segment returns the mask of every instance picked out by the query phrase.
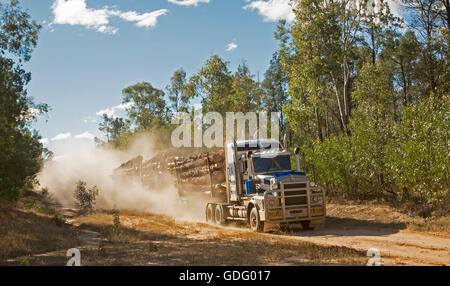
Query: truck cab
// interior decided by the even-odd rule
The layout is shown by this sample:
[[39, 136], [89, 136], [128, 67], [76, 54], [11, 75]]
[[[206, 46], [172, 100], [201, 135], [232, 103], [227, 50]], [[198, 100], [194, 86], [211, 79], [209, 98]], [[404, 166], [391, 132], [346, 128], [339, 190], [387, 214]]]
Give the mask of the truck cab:
[[293, 171], [291, 165], [291, 154], [275, 139], [259, 139], [257, 140], [246, 140], [229, 142], [225, 147], [227, 188], [226, 197], [222, 202], [207, 204], [206, 213], [207, 220], [222, 224], [230, 220], [246, 220], [252, 229], [256, 231], [264, 231], [264, 223], [287, 225], [300, 223], [307, 230], [324, 223], [326, 214], [325, 204], [326, 200], [324, 191], [306, 178], [306, 173], [299, 171], [298, 149], [296, 149], [296, 160], [297, 170]]

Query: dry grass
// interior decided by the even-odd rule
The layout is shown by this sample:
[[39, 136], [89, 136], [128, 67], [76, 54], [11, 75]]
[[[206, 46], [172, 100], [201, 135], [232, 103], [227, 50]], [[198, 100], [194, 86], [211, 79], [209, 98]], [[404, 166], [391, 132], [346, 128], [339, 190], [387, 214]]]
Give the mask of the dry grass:
[[329, 203], [327, 206], [327, 215], [339, 218], [349, 218], [363, 222], [366, 221], [376, 223], [388, 224], [394, 227], [416, 231], [427, 232], [448, 235], [450, 234], [450, 216], [432, 217], [426, 219], [408, 212], [404, 209], [396, 209], [390, 206], [373, 202], [340, 202], [338, 203]]
[[83, 252], [84, 261], [85, 265], [248, 265], [292, 265], [363, 264], [366, 260], [365, 254], [349, 248], [322, 246], [300, 241], [293, 238], [270, 234], [258, 234], [244, 228], [220, 228], [208, 224], [178, 221], [166, 216], [129, 212], [122, 212], [120, 217], [121, 221], [121, 239], [113, 241], [109, 239], [109, 230], [111, 229], [113, 220], [112, 215], [103, 212], [81, 217], [75, 222], [81, 226], [97, 231], [105, 238], [98, 248]]
[[[16, 205], [0, 211], [0, 264], [4, 263], [6, 259], [21, 256], [25, 256], [38, 253], [43, 253], [59, 249], [66, 249], [77, 246], [79, 243], [77, 230], [71, 226], [66, 224], [52, 207], [44, 202], [38, 195], [30, 192]], [[23, 264], [27, 265], [26, 258]]]
[[408, 225], [408, 229], [415, 231], [429, 232], [436, 233], [440, 233], [448, 235], [450, 235], [450, 217], [446, 216], [447, 217], [442, 217], [427, 219], [421, 222], [412, 223]]

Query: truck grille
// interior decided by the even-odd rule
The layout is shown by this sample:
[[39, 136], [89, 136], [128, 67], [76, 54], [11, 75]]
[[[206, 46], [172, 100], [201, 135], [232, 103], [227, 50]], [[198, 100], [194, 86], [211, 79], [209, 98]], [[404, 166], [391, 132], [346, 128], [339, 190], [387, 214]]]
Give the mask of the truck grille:
[[304, 195], [306, 194], [306, 190], [300, 190], [298, 191], [293, 191], [285, 192], [285, 205], [287, 206], [294, 205], [298, 205], [307, 204], [307, 198], [306, 196], [298, 197], [290, 197], [288, 196], [295, 195]]
[[284, 189], [292, 189], [301, 188], [305, 188], [307, 187], [306, 183], [293, 183], [291, 184], [286, 184], [284, 185]]

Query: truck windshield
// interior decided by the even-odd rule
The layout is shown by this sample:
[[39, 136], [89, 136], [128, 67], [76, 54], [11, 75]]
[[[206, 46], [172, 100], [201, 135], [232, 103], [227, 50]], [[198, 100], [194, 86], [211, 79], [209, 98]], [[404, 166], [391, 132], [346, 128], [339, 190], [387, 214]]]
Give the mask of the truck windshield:
[[254, 169], [256, 173], [266, 173], [280, 171], [284, 171], [291, 170], [291, 167], [290, 158], [287, 154], [282, 156], [278, 156], [271, 158], [253, 158]]

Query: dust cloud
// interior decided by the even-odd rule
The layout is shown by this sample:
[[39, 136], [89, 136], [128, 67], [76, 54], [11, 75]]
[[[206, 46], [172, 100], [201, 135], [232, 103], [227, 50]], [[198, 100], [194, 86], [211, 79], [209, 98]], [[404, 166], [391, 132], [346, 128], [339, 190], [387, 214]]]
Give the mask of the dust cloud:
[[176, 187], [174, 177], [168, 173], [160, 174], [152, 186], [143, 186], [138, 179], [128, 178], [114, 175], [114, 169], [124, 162], [139, 155], [143, 156], [144, 160], [148, 160], [158, 152], [154, 150], [154, 142], [149, 134], [136, 136], [128, 150], [122, 151], [95, 147], [81, 142], [70, 140], [58, 143], [58, 153], [63, 155], [55, 157], [53, 160], [46, 162], [38, 177], [41, 188], [46, 188], [53, 199], [67, 207], [75, 207], [75, 201], [73, 196], [77, 180], [81, 180], [87, 182], [88, 187], [96, 185], [99, 191], [95, 207], [99, 209], [110, 209], [114, 208], [126, 210], [140, 211], [168, 215], [181, 220], [195, 221], [203, 220], [206, 200], [199, 197], [180, 198]]

